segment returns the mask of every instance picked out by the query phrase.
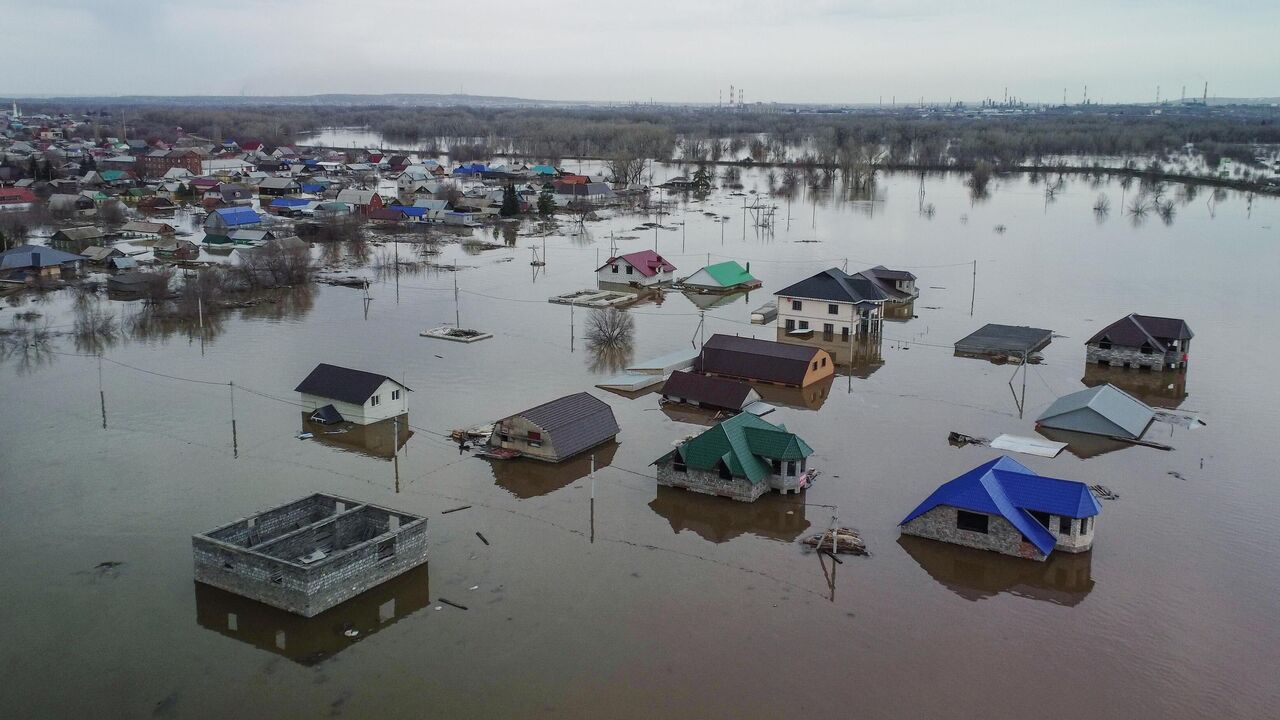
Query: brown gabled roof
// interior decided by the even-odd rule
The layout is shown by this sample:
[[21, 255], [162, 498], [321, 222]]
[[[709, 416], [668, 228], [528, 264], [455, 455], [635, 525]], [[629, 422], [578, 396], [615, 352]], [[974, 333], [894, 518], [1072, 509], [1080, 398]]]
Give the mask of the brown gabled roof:
[[1183, 319], [1131, 314], [1104, 328], [1088, 340], [1086, 344], [1098, 343], [1105, 338], [1114, 344], [1126, 347], [1139, 347], [1144, 343], [1149, 343], [1157, 350], [1162, 352], [1167, 349], [1166, 344], [1173, 340], [1190, 340], [1194, 335]]
[[715, 334], [705, 343], [695, 365], [695, 370], [707, 373], [798, 386], [802, 385], [811, 363], [822, 350], [816, 348], [745, 337]]
[[752, 388], [747, 384], [728, 379], [712, 377], [690, 372], [674, 372], [668, 379], [660, 392], [664, 398], [677, 398], [711, 407], [733, 410], [741, 410], [752, 392]]

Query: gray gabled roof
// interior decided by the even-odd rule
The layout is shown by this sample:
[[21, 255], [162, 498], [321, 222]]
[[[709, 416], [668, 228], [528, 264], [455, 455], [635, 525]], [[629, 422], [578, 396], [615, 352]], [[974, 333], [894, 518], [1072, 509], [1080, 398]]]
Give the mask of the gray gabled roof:
[[1154, 411], [1150, 407], [1111, 384], [1105, 384], [1066, 395], [1057, 399], [1037, 419], [1037, 425], [1050, 428], [1133, 439], [1140, 438], [1154, 418]]
[[586, 392], [581, 392], [553, 400], [512, 416], [522, 418], [538, 426], [547, 433], [559, 459], [565, 459], [609, 440], [619, 433], [620, 429], [609, 405]]

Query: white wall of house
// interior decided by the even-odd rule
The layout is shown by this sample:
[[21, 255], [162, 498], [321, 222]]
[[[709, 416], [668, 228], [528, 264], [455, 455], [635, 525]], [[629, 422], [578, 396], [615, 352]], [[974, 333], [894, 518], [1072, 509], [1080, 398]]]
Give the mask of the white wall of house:
[[407, 390], [391, 380], [384, 380], [375, 393], [362, 406], [303, 393], [300, 398], [305, 410], [309, 413], [323, 406], [332, 404], [347, 421], [361, 425], [367, 425], [394, 417], [408, 412], [407, 397]]
[[634, 283], [644, 287], [650, 287], [665, 283], [673, 282], [675, 275], [671, 272], [658, 272], [651, 276], [646, 277], [626, 260], [617, 259], [598, 270], [598, 281], [602, 283], [617, 284], [630, 284]]
[[686, 286], [696, 287], [719, 288], [724, 287], [703, 268], [684, 280], [683, 283]]
[[[857, 336], [860, 331], [860, 316], [854, 303], [777, 296], [778, 312], [777, 324], [779, 328], [788, 329], [788, 321], [792, 321], [794, 329], [801, 330], [807, 329], [819, 333], [825, 333], [829, 324], [832, 334], [837, 337], [843, 337], [846, 329], [850, 336]], [[882, 309], [878, 304], [868, 313], [872, 320], [879, 321]]]

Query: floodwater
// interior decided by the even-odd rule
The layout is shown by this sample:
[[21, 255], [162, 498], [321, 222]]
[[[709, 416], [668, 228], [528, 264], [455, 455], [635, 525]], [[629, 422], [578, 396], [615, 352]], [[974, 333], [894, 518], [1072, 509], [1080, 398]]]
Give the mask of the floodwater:
[[[1280, 698], [1277, 608], [1280, 498], [1271, 451], [1280, 417], [1275, 378], [1279, 203], [1201, 190], [1169, 219], [1126, 215], [1119, 185], [1070, 180], [1050, 198], [1027, 176], [996, 179], [989, 197], [975, 203], [959, 177], [883, 177], [871, 199], [838, 203], [823, 194], [780, 200], [772, 234], [751, 226], [741, 197], [718, 192], [702, 203], [674, 197], [664, 216], [617, 215], [548, 237], [543, 269], [528, 264], [542, 240], [527, 226], [513, 247], [474, 253], [446, 244], [440, 263], [458, 262], [459, 272], [380, 272], [366, 304], [360, 290], [323, 286], [276, 294], [261, 305], [222, 316], [204, 340], [193, 327], [152, 329], [108, 346], [102, 367], [67, 335], [42, 348], [9, 347], [1, 364], [0, 603], [5, 612], [0, 705], [10, 717], [792, 717], [823, 714], [877, 718], [953, 716], [1130, 718], [1271, 717]], [[748, 325], [749, 313], [782, 286], [832, 265], [910, 267], [920, 278], [913, 316], [886, 323], [879, 347], [858, 347], [851, 367], [813, 393], [773, 394], [774, 415], [815, 447], [819, 482], [802, 497], [769, 497], [751, 506], [656, 488], [650, 462], [702, 426], [661, 410], [653, 393], [631, 399], [592, 388], [613, 363], [583, 341], [587, 311], [546, 303], [547, 297], [593, 285], [593, 269], [609, 254], [611, 230], [622, 252], [656, 246], [686, 274], [722, 257], [750, 262], [764, 289], [705, 309], [676, 292], [634, 309], [637, 360], [691, 347], [704, 331], [774, 337], [775, 328]], [[1087, 448], [1052, 459], [1017, 457], [1037, 472], [1109, 486], [1092, 553], [1036, 564], [898, 536], [896, 523], [937, 485], [995, 456], [990, 448], [949, 446], [946, 433], [1034, 435], [1033, 418], [1055, 397], [1096, 381], [1083, 364], [1083, 340], [1129, 311], [1185, 317], [1196, 333], [1186, 378], [1119, 375], [1152, 401], [1201, 413], [1208, 426], [1192, 430], [1156, 424], [1148, 436], [1177, 448]], [[428, 515], [431, 546], [429, 568], [308, 623], [193, 584], [190, 535], [318, 490]], [[472, 459], [441, 435], [586, 388], [612, 405], [622, 428], [617, 444], [598, 449], [595, 479], [581, 458], [560, 468]], [[395, 426], [360, 437], [303, 440], [294, 387], [318, 361], [389, 373], [410, 386], [409, 432]], [[1057, 332], [1042, 365], [1029, 366], [1022, 417], [1009, 384], [1015, 368], [952, 356], [951, 343], [987, 322], [1037, 325]], [[827, 526], [833, 518], [862, 532], [873, 554], [834, 565], [802, 550], [798, 540]], [[35, 311], [51, 332], [68, 332], [75, 316], [69, 291], [0, 309], [0, 327], [23, 326], [16, 314]], [[467, 346], [419, 337], [418, 331], [455, 320], [496, 336]], [[1112, 197], [1111, 215], [1099, 219], [1091, 209], [1099, 192]], [[767, 187], [764, 173], [743, 172], [745, 190]], [[674, 230], [633, 230], [657, 219]], [[111, 301], [106, 307], [125, 316], [133, 304]], [[658, 180], [684, 169], [658, 166]]]

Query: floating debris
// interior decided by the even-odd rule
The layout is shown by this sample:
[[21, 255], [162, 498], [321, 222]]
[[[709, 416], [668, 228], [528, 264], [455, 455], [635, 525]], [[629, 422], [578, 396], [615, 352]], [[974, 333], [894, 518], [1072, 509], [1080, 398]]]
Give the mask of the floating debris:
[[845, 553], [859, 555], [869, 555], [865, 543], [857, 532], [853, 529], [841, 527], [828, 530], [822, 533], [809, 537], [802, 541], [806, 546], [826, 552]]
[[1115, 500], [1119, 498], [1119, 495], [1103, 485], [1099, 484], [1090, 485], [1090, 490], [1098, 499], [1111, 500]]
[[475, 534], [487, 547], [490, 543], [485, 536], [481, 533], [477, 531]]
[[443, 511], [441, 514], [448, 514], [471, 508], [471, 505], [465, 505], [463, 506]]
[[956, 447], [962, 447], [968, 445], [988, 445], [990, 441], [988, 439], [972, 436], [953, 431], [948, 433], [948, 443]]
[[492, 334], [473, 329], [461, 328], [456, 328], [449, 326], [441, 326], [432, 329], [420, 332], [420, 336], [465, 343], [470, 343], [492, 338]]
[[465, 606], [461, 605], [444, 598], [438, 598], [439, 602], [453, 607], [465, 611], [469, 609]]

